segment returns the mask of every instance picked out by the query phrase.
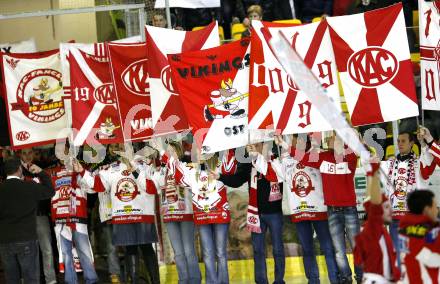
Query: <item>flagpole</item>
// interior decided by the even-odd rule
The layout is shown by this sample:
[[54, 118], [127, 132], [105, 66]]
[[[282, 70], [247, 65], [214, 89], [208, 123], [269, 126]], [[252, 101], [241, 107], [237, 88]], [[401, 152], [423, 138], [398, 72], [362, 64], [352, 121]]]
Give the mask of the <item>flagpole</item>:
[[392, 123], [393, 135], [393, 140], [395, 156], [399, 153], [398, 151], [397, 138], [398, 140], [399, 127], [397, 121], [393, 121]]
[[424, 120], [425, 120], [424, 113], [424, 109], [422, 108], [421, 118], [422, 126], [424, 126], [425, 125]]
[[167, 19], [167, 26], [170, 30], [172, 27], [171, 20], [170, 9], [169, 0], [165, 0], [166, 17]]

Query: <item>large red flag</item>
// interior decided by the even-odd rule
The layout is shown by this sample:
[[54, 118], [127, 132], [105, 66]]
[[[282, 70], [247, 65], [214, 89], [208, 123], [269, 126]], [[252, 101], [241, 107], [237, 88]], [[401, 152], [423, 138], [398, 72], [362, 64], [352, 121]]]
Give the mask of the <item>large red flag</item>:
[[119, 143], [123, 142], [120, 119], [118, 114], [117, 105], [110, 73], [108, 59], [102, 58], [98, 58], [83, 52], [76, 48], [71, 48], [69, 56], [70, 74], [70, 81], [72, 93], [72, 127], [78, 131], [75, 136], [74, 141], [74, 145], [82, 145], [86, 142], [91, 145], [96, 141], [103, 144], [115, 143]]
[[148, 61], [146, 57], [147, 51], [145, 43], [108, 43], [108, 47], [113, 81], [115, 88], [115, 93], [118, 104], [119, 114], [125, 141], [130, 141], [147, 139], [151, 137], [153, 133], [152, 128], [150, 98], [150, 88], [148, 80]]
[[339, 73], [352, 123], [355, 126], [391, 121], [419, 115], [417, 100], [404, 17], [401, 3], [385, 8], [349, 16], [331, 17], [327, 19], [330, 29], [330, 34], [335, 54], [336, 62]]
[[249, 40], [243, 40], [204, 50], [187, 52], [168, 56], [172, 69], [173, 78], [177, 84], [183, 106], [197, 142], [203, 153], [211, 153], [243, 146], [248, 143], [247, 115], [248, 104], [249, 50]]
[[153, 125], [155, 134], [166, 134], [179, 132], [188, 129], [188, 122], [181, 106], [180, 107], [179, 93], [174, 84], [171, 75], [171, 69], [168, 62], [167, 55], [188, 51], [205, 49], [217, 46], [219, 45], [219, 38], [217, 24], [218, 23], [214, 22], [200, 30], [189, 32], [146, 26], [146, 34], [147, 52], [149, 76]]

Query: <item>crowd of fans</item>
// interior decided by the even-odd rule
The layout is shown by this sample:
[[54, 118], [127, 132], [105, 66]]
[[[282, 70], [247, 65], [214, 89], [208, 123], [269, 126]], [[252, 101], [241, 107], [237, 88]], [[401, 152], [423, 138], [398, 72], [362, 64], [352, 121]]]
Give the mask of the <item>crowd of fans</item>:
[[[137, 147], [144, 147], [134, 155], [128, 155], [128, 144], [109, 144], [104, 160], [96, 165], [75, 158], [68, 144], [55, 147], [55, 155], [43, 156], [34, 147], [13, 152], [5, 148], [2, 152], [0, 195], [0, 255], [7, 283], [40, 283], [40, 266], [46, 283], [57, 283], [56, 271], [64, 269], [64, 283], [78, 283], [76, 269], [80, 262], [85, 283], [99, 283], [94, 263], [96, 242], [91, 242], [98, 228], [102, 232], [110, 283], [138, 283], [141, 270], [149, 283], [160, 283], [158, 256], [154, 244], [160, 242], [157, 230], [166, 225], [180, 283], [201, 283], [202, 278], [195, 246], [195, 231], [199, 232], [206, 283], [229, 283], [227, 243], [231, 218], [226, 188], [235, 189], [247, 183], [249, 195], [246, 227], [251, 232], [256, 283], [268, 283], [265, 241], [266, 233], [271, 235], [275, 272], [275, 283], [285, 283], [286, 260], [282, 236], [283, 212], [289, 212], [303, 250], [304, 270], [309, 283], [320, 283], [320, 277], [313, 241], [315, 232], [325, 256], [330, 283], [352, 283], [354, 275], [356, 283], [391, 283], [401, 278], [412, 283], [424, 283], [439, 276], [439, 263], [435, 261], [440, 250], [437, 218], [438, 212], [433, 193], [427, 190], [430, 177], [440, 162], [440, 147], [427, 128], [421, 127], [416, 134], [422, 150], [418, 158], [412, 150], [416, 140], [413, 133], [401, 132], [398, 137], [399, 155], [382, 163], [373, 153], [370, 163], [364, 164], [369, 180], [365, 206], [368, 218], [362, 231], [357, 209], [354, 181], [358, 158], [336, 134], [331, 134], [323, 147], [320, 133], [274, 137], [279, 153], [273, 156], [262, 142], [245, 146], [248, 162], [239, 160], [241, 148], [209, 156], [203, 155], [194, 149], [195, 156], [191, 157], [190, 137], [183, 141], [149, 140], [148, 144], [136, 143]], [[90, 208], [98, 207], [100, 226], [91, 226]], [[347, 255], [346, 240], [354, 251], [355, 265], [352, 272]], [[379, 167], [382, 167], [383, 190], [381, 195]], [[428, 276], [419, 272], [424, 269], [433, 269]], [[79, 263], [75, 264], [73, 246], [77, 252]], [[287, 200], [286, 206], [281, 203], [283, 194]], [[39, 249], [42, 255], [42, 265], [39, 264]], [[57, 268], [55, 258], [63, 265]], [[53, 249], [54, 237], [58, 245]]]
[[[251, 19], [250, 12], [255, 10], [255, 4], [261, 12], [259, 19], [266, 21], [298, 19], [305, 23], [311, 22], [315, 17], [335, 16], [346, 15], [364, 12], [388, 6], [402, 1], [404, 9], [406, 25], [410, 28], [413, 24], [412, 17], [413, 19], [412, 11], [417, 9], [417, 1], [413, 0], [405, 0], [401, 1], [395, 0], [221, 0], [221, 8], [215, 8], [191, 9], [175, 8], [171, 8], [172, 26], [187, 30], [191, 30], [195, 27], [208, 25], [212, 20], [217, 20], [224, 30], [226, 40], [231, 38], [231, 25], [237, 23], [243, 23], [246, 27]], [[165, 20], [165, 12], [157, 9], [151, 11], [149, 15], [161, 15]], [[159, 25], [165, 27], [165, 22]], [[155, 25], [154, 18], [151, 24]]]

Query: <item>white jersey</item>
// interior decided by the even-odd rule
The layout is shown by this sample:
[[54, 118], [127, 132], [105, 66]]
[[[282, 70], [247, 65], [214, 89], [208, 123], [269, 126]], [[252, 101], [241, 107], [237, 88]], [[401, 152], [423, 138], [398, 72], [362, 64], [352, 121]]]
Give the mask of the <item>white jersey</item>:
[[155, 219], [154, 201], [156, 188], [150, 176], [151, 170], [151, 166], [147, 165], [139, 165], [139, 174], [137, 178], [131, 172], [127, 171], [127, 166], [119, 161], [103, 167], [94, 177], [87, 171], [83, 177], [83, 181], [91, 188], [98, 192], [109, 192], [111, 200], [111, 210], [112, 223], [116, 224], [127, 223], [154, 223]]

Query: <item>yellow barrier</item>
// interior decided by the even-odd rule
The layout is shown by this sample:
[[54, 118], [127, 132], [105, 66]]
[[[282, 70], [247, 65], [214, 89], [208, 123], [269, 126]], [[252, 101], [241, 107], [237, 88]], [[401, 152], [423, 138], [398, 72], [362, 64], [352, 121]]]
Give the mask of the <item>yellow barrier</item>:
[[[254, 264], [252, 259], [247, 260], [232, 260], [228, 261], [229, 278], [230, 282], [245, 283], [251, 283], [254, 279]], [[302, 260], [302, 257], [286, 257], [286, 263], [285, 280], [290, 279], [301, 278], [306, 279]], [[178, 275], [175, 265], [165, 265], [160, 267], [161, 283], [173, 284], [178, 282]], [[322, 280], [327, 278], [327, 269], [324, 255], [321, 255], [317, 257], [317, 262]], [[269, 282], [274, 282], [274, 262], [273, 258], [267, 258], [267, 270]], [[205, 274], [204, 263], [199, 264], [201, 270], [203, 280]], [[347, 255], [352, 269], [353, 271], [353, 259], [352, 255]]]

